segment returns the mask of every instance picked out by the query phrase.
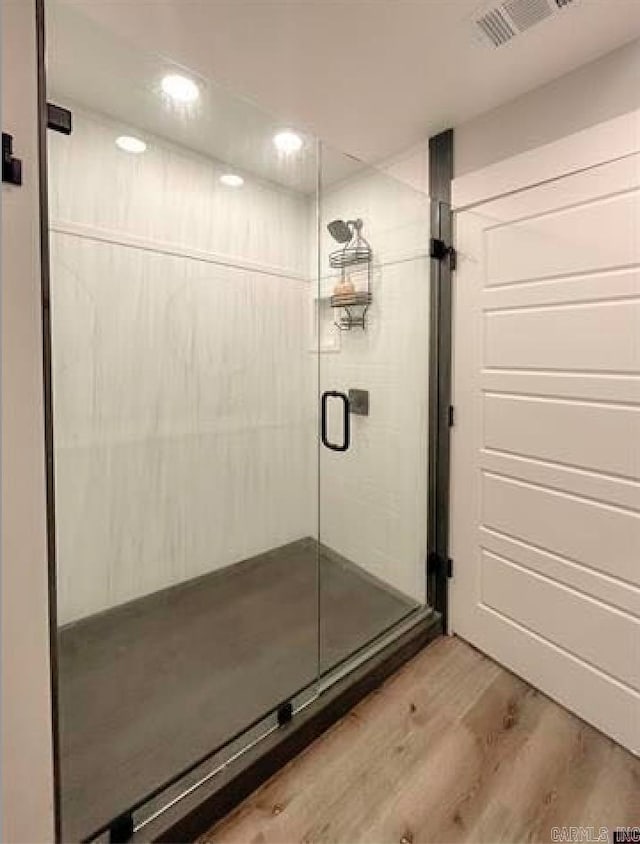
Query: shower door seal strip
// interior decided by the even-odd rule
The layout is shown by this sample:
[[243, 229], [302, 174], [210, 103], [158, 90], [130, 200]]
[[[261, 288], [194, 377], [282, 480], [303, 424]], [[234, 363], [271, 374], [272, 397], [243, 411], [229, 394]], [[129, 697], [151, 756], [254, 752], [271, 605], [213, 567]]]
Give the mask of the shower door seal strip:
[[[235, 740], [233, 745], [253, 734], [249, 741], [237, 749], [227, 746], [230, 756], [221, 759], [211, 770], [206, 771], [206, 762], [202, 763], [197, 779], [170, 798], [166, 803], [159, 805], [161, 794], [152, 800], [157, 808], [134, 824], [134, 841], [150, 840], [137, 834], [148, 828], [151, 835], [151, 840], [176, 840], [162, 832], [153, 831], [154, 826], [162, 828], [162, 817], [179, 807], [180, 803], [227, 772], [233, 777], [232, 767], [257, 750], [268, 739], [276, 740], [276, 734], [282, 733], [283, 737], [296, 730], [300, 723], [295, 716], [306, 714], [310, 707], [322, 706], [324, 694], [333, 694], [341, 683], [348, 684], [349, 677], [359, 670], [365, 670], [367, 665], [404, 637], [409, 637], [413, 630], [432, 622], [434, 632], [428, 636], [429, 642], [441, 632], [440, 615], [427, 607], [420, 607], [360, 651], [323, 677], [315, 688], [301, 691], [293, 700], [294, 719], [283, 729], [277, 724], [277, 713], [271, 713], [246, 734]], [[304, 746], [325, 731], [328, 726], [348, 711], [358, 701], [354, 701], [344, 712], [327, 721]], [[265, 778], [258, 778], [248, 793], [256, 789]], [[224, 747], [212, 755], [212, 761], [224, 753]], [[239, 799], [231, 801], [233, 806], [247, 796], [239, 792]], [[210, 827], [219, 817], [214, 815], [207, 823]], [[415, 651], [420, 650], [427, 642], [423, 642]], [[301, 748], [288, 758], [294, 758]], [[204, 826], [199, 832], [204, 832], [209, 827]], [[230, 805], [223, 814], [231, 810]], [[369, 692], [365, 691], [358, 700]], [[144, 804], [137, 809], [144, 809]]]
[[[147, 818], [143, 820], [134, 827], [134, 834], [138, 832], [159, 818], [177, 804], [209, 781], [223, 772], [231, 765], [279, 729], [279, 725], [276, 723], [223, 762], [167, 803], [166, 805], [158, 809]], [[305, 704], [294, 712], [297, 712], [308, 704]], [[317, 699], [317, 695], [313, 699]]]
[[330, 671], [320, 680], [319, 689], [320, 695], [344, 678], [413, 628], [416, 624], [436, 616], [435, 611], [429, 606], [415, 608], [410, 615], [394, 625], [387, 632], [383, 633], [366, 646], [362, 650], [346, 660], [336, 668]]

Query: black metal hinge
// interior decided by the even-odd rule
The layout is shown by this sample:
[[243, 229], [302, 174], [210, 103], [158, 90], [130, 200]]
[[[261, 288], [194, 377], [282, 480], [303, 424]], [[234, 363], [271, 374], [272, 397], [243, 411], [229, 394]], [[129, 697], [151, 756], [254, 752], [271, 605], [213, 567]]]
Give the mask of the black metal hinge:
[[455, 426], [455, 410], [453, 405], [448, 406], [448, 425], [450, 428]]
[[280, 705], [277, 712], [277, 717], [278, 725], [282, 726], [288, 723], [292, 720], [293, 716], [293, 706], [290, 701]]
[[444, 260], [448, 257], [450, 269], [455, 271], [456, 265], [456, 251], [452, 246], [448, 246], [442, 239], [436, 238], [430, 238], [430, 257], [439, 260]]
[[2, 135], [2, 182], [18, 186], [22, 185], [22, 164], [21, 160], [13, 156], [13, 136], [3, 132]]
[[435, 574], [437, 576], [444, 572], [447, 578], [453, 578], [453, 561], [449, 558], [446, 559], [435, 553], [431, 553], [428, 558], [427, 569], [428, 574], [431, 575]]
[[72, 111], [52, 103], [47, 103], [47, 128], [54, 131], [67, 135], [72, 134]]

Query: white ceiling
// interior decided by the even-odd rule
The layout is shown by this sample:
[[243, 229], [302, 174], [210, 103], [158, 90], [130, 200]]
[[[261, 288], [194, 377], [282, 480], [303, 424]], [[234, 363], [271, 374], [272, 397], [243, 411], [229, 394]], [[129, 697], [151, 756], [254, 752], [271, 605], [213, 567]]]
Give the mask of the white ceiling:
[[[114, 139], [121, 134], [133, 134], [153, 145], [158, 137], [215, 159], [220, 170], [263, 179], [303, 193], [311, 193], [316, 189], [318, 153], [314, 136], [303, 133], [303, 150], [291, 156], [280, 155], [273, 143], [273, 136], [286, 125], [253, 103], [232, 93], [229, 89], [192, 73], [198, 80], [201, 95], [194, 106], [179, 107], [161, 93], [161, 79], [169, 72], [183, 71], [183, 67], [155, 53], [141, 49], [68, 5], [49, 2], [47, 18], [47, 77], [48, 99], [75, 112], [83, 109], [109, 117]], [[343, 179], [363, 169], [363, 162], [325, 146], [322, 152], [322, 177], [325, 184]]]
[[[214, 79], [247, 96], [288, 123], [315, 132], [331, 144], [372, 163], [410, 147], [448, 126], [456, 125], [563, 74], [640, 35], [640, 0], [579, 0], [496, 50], [477, 40], [472, 23], [473, 12], [482, 4], [473, 0], [219, 0], [56, 0], [57, 4], [76, 8], [141, 48], [178, 63], [209, 80]], [[126, 100], [129, 92], [121, 89], [119, 98]]]

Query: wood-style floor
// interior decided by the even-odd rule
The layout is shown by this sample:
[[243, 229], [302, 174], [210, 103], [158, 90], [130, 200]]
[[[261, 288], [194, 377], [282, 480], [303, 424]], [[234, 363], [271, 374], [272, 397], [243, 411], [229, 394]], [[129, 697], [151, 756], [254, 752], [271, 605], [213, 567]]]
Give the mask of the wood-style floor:
[[640, 825], [640, 760], [462, 641], [455, 638], [442, 638], [422, 652], [246, 801], [239, 808], [200, 839], [200, 844], [281, 844], [331, 842], [338, 844], [417, 844], [421, 842], [513, 842], [552, 841], [552, 827], [580, 826], [609, 829], [609, 843], [615, 826]]
[[418, 606], [374, 579], [353, 564], [310, 539], [302, 539], [221, 570], [150, 595], [63, 628], [59, 640], [59, 701], [61, 748], [61, 816], [64, 841], [75, 841], [89, 836], [251, 724], [316, 680], [319, 671], [327, 671], [410, 613]]

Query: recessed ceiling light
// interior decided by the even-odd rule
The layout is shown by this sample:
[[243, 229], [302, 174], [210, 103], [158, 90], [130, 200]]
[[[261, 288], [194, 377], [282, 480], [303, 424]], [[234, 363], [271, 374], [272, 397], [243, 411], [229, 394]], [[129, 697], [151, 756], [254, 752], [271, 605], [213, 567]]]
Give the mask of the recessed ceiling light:
[[244, 183], [244, 179], [240, 176], [236, 174], [232, 173], [226, 173], [221, 175], [219, 180], [223, 184], [230, 187], [241, 187]]
[[122, 150], [131, 153], [139, 154], [144, 152], [148, 145], [142, 140], [133, 136], [121, 136], [116, 139], [116, 145]]
[[198, 98], [200, 93], [197, 84], [190, 78], [177, 74], [168, 74], [162, 80], [161, 86], [163, 92], [173, 100], [180, 103], [187, 104], [195, 102]]
[[281, 153], [290, 154], [297, 152], [301, 149], [303, 143], [302, 138], [298, 134], [291, 130], [282, 130], [275, 135], [273, 140], [276, 147]]

